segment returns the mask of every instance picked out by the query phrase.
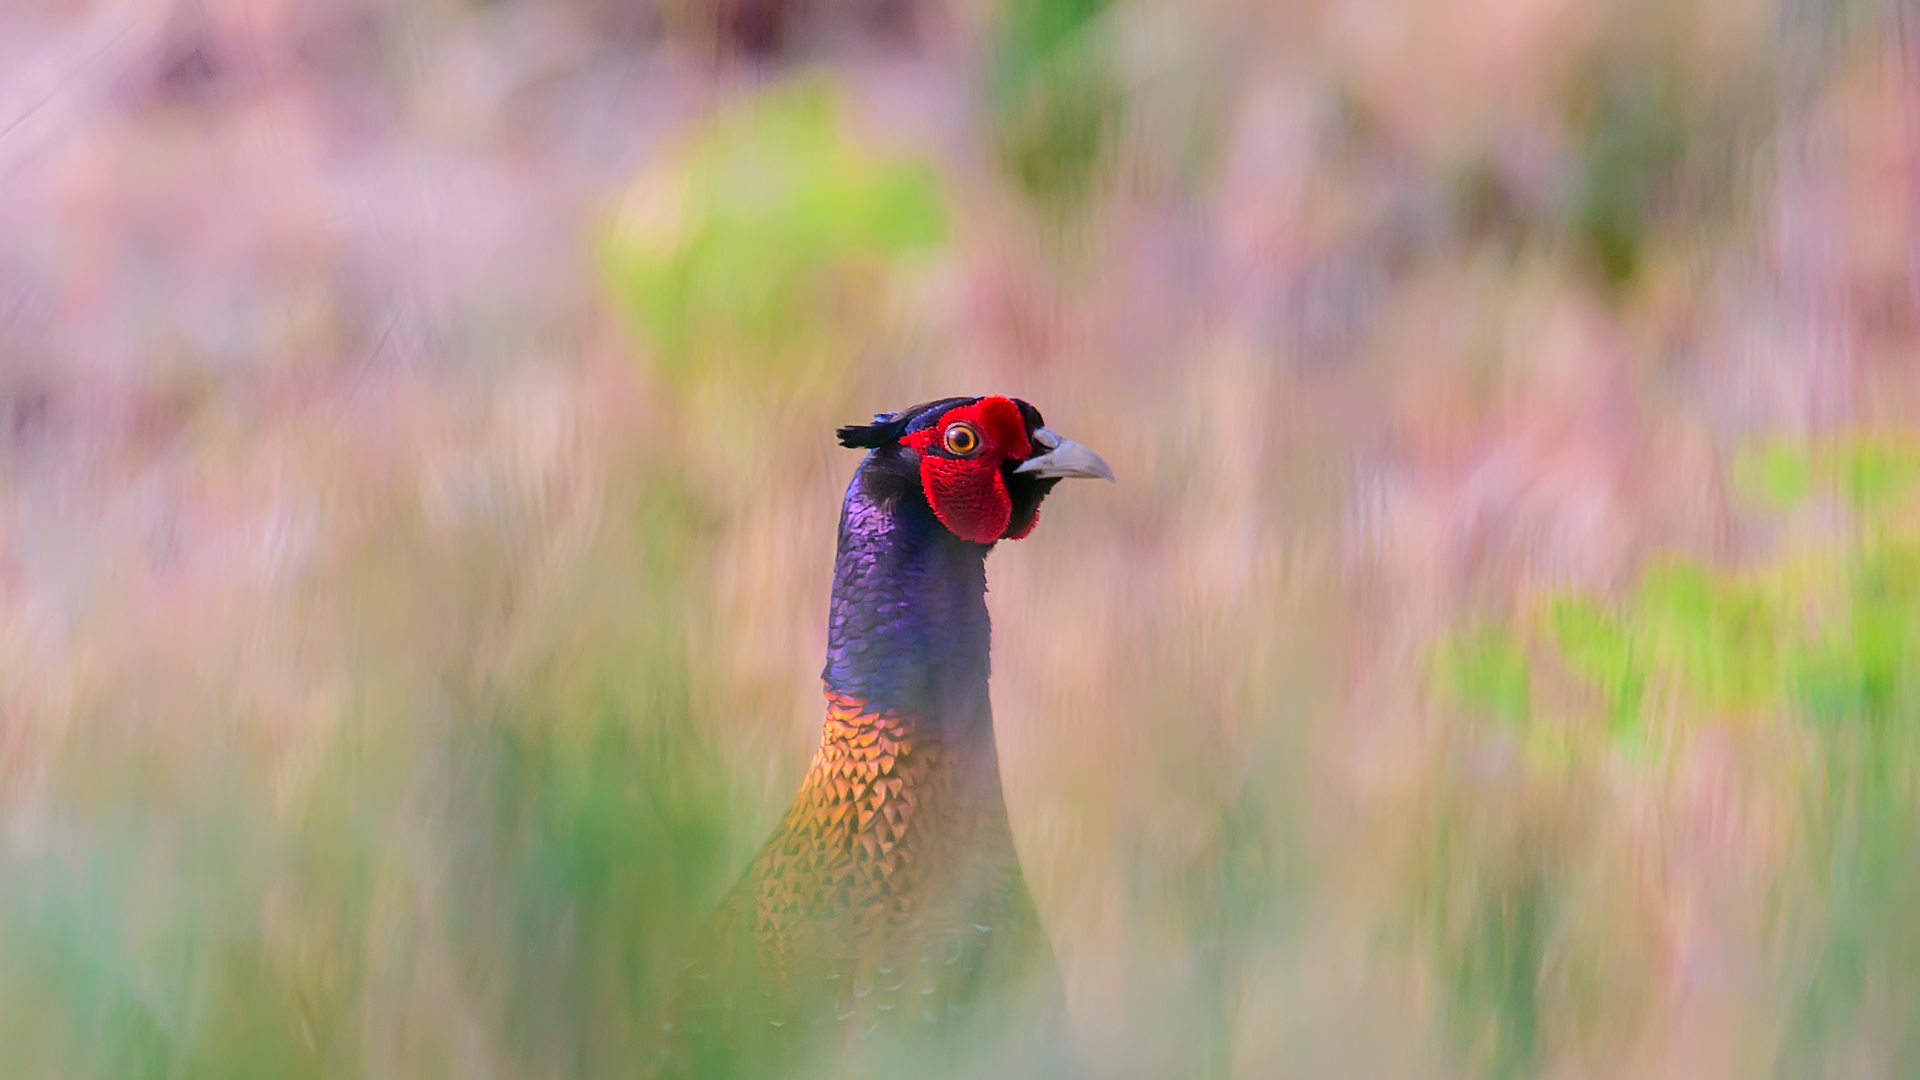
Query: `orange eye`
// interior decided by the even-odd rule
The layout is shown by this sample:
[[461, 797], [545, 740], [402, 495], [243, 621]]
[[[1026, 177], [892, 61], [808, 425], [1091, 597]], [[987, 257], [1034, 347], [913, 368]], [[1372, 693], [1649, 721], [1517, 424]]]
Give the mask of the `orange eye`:
[[980, 438], [976, 430], [969, 424], [962, 422], [953, 424], [946, 429], [944, 438], [946, 448], [954, 454], [964, 456], [974, 453], [980, 447]]

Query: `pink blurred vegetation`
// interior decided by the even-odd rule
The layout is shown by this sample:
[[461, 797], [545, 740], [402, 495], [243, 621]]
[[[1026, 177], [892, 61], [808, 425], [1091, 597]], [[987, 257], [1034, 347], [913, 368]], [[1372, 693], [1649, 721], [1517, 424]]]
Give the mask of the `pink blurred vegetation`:
[[1059, 492], [1035, 535], [991, 559], [999, 743], [1015, 837], [1064, 970], [1076, 1037], [1096, 1076], [1881, 1077], [1920, 1070], [1920, 744], [1920, 381], [1920, 24], [1894, 3], [1762, 0], [736, 0], [19, 2], [0, 7], [0, 1072], [11, 1077], [605, 1077], [636, 1068], [674, 953], [779, 815], [818, 736], [826, 596], [839, 499], [854, 462], [832, 427], [947, 393], [1017, 393], [1114, 465], [1118, 487]]

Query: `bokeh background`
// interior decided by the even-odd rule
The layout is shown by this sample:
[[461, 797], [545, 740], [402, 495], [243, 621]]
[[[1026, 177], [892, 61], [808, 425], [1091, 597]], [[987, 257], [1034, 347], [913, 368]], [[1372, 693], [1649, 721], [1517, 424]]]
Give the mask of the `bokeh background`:
[[1035, 535], [992, 556], [997, 728], [1014, 834], [1065, 972], [1075, 1035], [1094, 1075], [1117, 1077], [1894, 1077], [1920, 1074], [1920, 383], [1920, 20], [1874, 0], [1508, 0], [12, 0], [0, 5], [0, 1073], [12, 1078], [599, 1077], [637, 1074], [676, 954], [782, 812], [815, 742], [834, 520], [854, 455], [832, 445], [833, 426], [948, 393], [1017, 393], [1109, 459], [1122, 481], [1058, 491]]

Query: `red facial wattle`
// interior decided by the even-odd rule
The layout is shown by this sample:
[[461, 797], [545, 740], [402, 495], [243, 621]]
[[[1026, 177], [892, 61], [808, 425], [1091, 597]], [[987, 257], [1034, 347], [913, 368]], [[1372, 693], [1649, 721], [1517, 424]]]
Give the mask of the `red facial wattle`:
[[[1011, 519], [1012, 503], [1001, 468], [1008, 459], [1027, 459], [1032, 450], [1018, 405], [1006, 397], [989, 397], [949, 410], [934, 425], [901, 438], [900, 443], [919, 451], [922, 488], [939, 521], [958, 537], [978, 543], [991, 543], [1004, 537]], [[964, 455], [950, 450], [949, 433], [959, 423], [976, 434], [979, 444]]]

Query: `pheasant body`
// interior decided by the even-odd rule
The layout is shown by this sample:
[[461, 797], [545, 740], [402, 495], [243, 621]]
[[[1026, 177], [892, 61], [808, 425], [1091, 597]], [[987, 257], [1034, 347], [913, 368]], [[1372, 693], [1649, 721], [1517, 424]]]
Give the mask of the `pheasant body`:
[[[1052, 951], [1020, 869], [1003, 800], [988, 691], [990, 626], [985, 601], [985, 558], [992, 545], [957, 536], [938, 499], [916, 483], [925, 451], [905, 454], [900, 446], [973, 398], [919, 406], [862, 464], [843, 502], [825, 667], [827, 710], [821, 741], [790, 810], [719, 907], [706, 942], [683, 972], [681, 988], [667, 1022], [666, 1072], [671, 1075], [788, 1071], [811, 1059], [842, 1075], [864, 1048], [1000, 1037], [1013, 1027], [1056, 1027], [1064, 1010]], [[1032, 505], [990, 510], [1003, 530], [1030, 525], [1051, 478], [1023, 488]], [[1013, 416], [1049, 437], [1029, 405]]]

